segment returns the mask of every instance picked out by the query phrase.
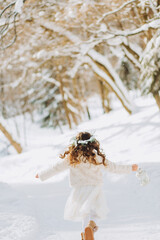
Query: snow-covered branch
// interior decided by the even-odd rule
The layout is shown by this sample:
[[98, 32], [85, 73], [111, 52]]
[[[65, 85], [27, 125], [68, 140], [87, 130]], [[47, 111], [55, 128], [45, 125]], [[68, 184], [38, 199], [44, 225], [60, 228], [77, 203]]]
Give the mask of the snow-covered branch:
[[[18, 0], [9, 4], [5, 7], [4, 8], [0, 13], [0, 35], [1, 45], [1, 49], [3, 49], [3, 50], [8, 48], [14, 44], [16, 40], [17, 36], [16, 23], [16, 19], [17, 15], [21, 13], [22, 11], [23, 3], [25, 0]], [[4, 39], [6, 35], [7, 35], [11, 28], [13, 28], [13, 31], [12, 36], [10, 42], [9, 41], [8, 45]], [[13, 8], [14, 6], [14, 10]], [[6, 13], [6, 17], [5, 15]]]
[[97, 64], [93, 62], [91, 58], [86, 56], [85, 58], [85, 62], [89, 64], [92, 68], [95, 73], [102, 78], [106, 85], [108, 85], [116, 95], [121, 102], [122, 104], [129, 113], [131, 113], [133, 109], [131, 108], [133, 107], [126, 99], [115, 82], [113, 82], [113, 81], [100, 67], [99, 68]]
[[121, 93], [125, 99], [130, 105], [131, 103], [129, 99], [128, 92], [121, 80], [119, 76], [114, 69], [107, 58], [108, 57], [105, 57], [93, 49], [89, 51], [88, 54], [93, 60], [99, 63], [106, 68], [109, 73], [110, 73], [114, 80], [116, 84], [119, 89], [120, 92], [121, 90]]
[[127, 48], [123, 45], [122, 44], [122, 48], [127, 58], [140, 70], [141, 69], [141, 65], [139, 61], [139, 59], [135, 58], [135, 56], [129, 52]]
[[150, 29], [156, 29], [160, 28], [160, 19], [155, 19], [157, 20], [154, 20], [151, 22], [145, 24], [138, 28], [137, 28], [134, 30], [128, 31], [130, 30], [121, 31], [111, 32], [113, 31], [106, 30], [106, 33], [108, 33], [114, 36], [122, 36], [126, 37], [136, 35], [142, 33], [140, 32], [148, 31]]
[[114, 14], [118, 12], [128, 5], [134, 2], [137, 2], [139, 0], [131, 0], [123, 4], [118, 8], [114, 10], [104, 14], [103, 15], [99, 20], [98, 18], [97, 24], [98, 24], [107, 16]]
[[15, 12], [20, 14], [21, 12], [22, 14], [23, 0], [17, 0], [15, 4], [14, 12], [15, 10]]
[[[89, 46], [85, 46], [85, 49], [83, 44], [82, 43], [81, 48], [81, 53], [83, 53], [83, 56], [87, 54], [95, 61], [99, 62], [101, 64], [109, 71], [113, 78], [116, 83], [117, 87], [121, 90], [118, 91], [121, 91], [121, 94], [125, 100], [129, 105], [131, 104], [129, 98], [128, 93], [118, 75], [113, 69], [113, 68], [107, 59], [108, 58], [106, 58], [94, 50], [93, 49], [93, 45], [91, 50]], [[57, 32], [62, 35], [62, 34], [66, 36], [72, 43], [81, 43], [81, 39], [80, 39], [72, 33], [54, 24], [46, 26], [53, 30]], [[74, 72], [71, 74], [70, 74], [72, 77], [75, 76], [75, 73], [79, 67], [80, 66], [81, 66], [84, 61], [85, 60], [79, 60], [75, 66]], [[83, 48], [83, 52], [82, 50]], [[122, 100], [122, 97], [121, 98]]]
[[[128, 112], [132, 112], [132, 102], [128, 93], [130, 89], [138, 89], [140, 85], [138, 81], [142, 64], [140, 58], [147, 43], [152, 37], [156, 29], [160, 28], [160, 23], [159, 12], [154, 0], [145, 0], [144, 7], [142, 6], [144, 1], [136, 0], [129, 0], [120, 2], [116, 0], [111, 4], [107, 1], [72, 1], [68, 0], [64, 1], [45, 0], [39, 1], [31, 1], [23, 7], [25, 0], [15, 1], [6, 7], [4, 2], [0, 16], [0, 25], [1, 45], [4, 44], [3, 48], [9, 48], [4, 52], [2, 52], [1, 65], [1, 85], [0, 90], [2, 102], [6, 102], [6, 111], [10, 116], [10, 108], [9, 101], [19, 105], [23, 112], [39, 108], [43, 115], [44, 124], [51, 126], [59, 125], [59, 121], [63, 124], [67, 122], [72, 126], [72, 121], [76, 123], [85, 107], [82, 105], [94, 91], [98, 93], [101, 99], [102, 103], [108, 99], [108, 92], [114, 92], [119, 100]], [[8, 47], [15, 42], [17, 34], [16, 25], [18, 32], [18, 40], [12, 48]], [[23, 13], [22, 17], [17, 17], [22, 11], [23, 8]], [[17, 112], [16, 107], [14, 112]]]

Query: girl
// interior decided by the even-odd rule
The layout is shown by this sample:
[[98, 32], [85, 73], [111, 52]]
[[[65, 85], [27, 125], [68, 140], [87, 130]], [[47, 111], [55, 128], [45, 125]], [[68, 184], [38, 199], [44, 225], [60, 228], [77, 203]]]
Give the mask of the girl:
[[94, 233], [99, 229], [95, 222], [99, 219], [105, 219], [107, 210], [102, 187], [103, 180], [102, 177], [102, 170], [107, 170], [111, 172], [118, 173], [130, 173], [133, 171], [137, 171], [138, 167], [139, 166], [135, 164], [126, 166], [122, 165], [117, 165], [107, 159], [100, 149], [100, 145], [93, 135], [87, 132], [81, 132], [73, 139], [73, 143], [69, 147], [67, 151], [65, 151], [63, 155], [60, 155], [61, 160], [51, 168], [48, 169], [37, 174], [36, 177], [43, 181], [47, 179], [64, 170], [69, 169], [70, 173], [70, 186], [72, 187], [72, 191], [67, 201], [65, 208], [64, 215], [64, 219], [76, 221], [82, 221], [82, 230], [81, 236], [82, 240], [94, 240]]

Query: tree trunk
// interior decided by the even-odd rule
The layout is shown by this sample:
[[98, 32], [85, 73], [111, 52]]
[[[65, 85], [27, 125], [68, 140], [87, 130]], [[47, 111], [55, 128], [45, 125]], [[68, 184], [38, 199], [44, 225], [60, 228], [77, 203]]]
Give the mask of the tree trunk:
[[[160, 5], [160, 0], [157, 0], [157, 7], [159, 7]], [[156, 10], [159, 12], [160, 12], [160, 9]]]
[[160, 97], [158, 93], [154, 93], [153, 95], [160, 110]]
[[91, 117], [88, 106], [86, 106], [87, 116], [88, 114], [88, 119], [91, 120]]
[[112, 66], [112, 65], [108, 59], [104, 56], [98, 52], [93, 49], [91, 49], [88, 53], [89, 56], [92, 60], [93, 61], [100, 66], [103, 70], [109, 77], [113, 82], [127, 103], [131, 106], [131, 102], [128, 93], [128, 91], [122, 81], [119, 76], [116, 72]]
[[122, 94], [121, 92], [116, 85], [112, 80], [111, 78], [110, 80], [110, 73], [109, 75], [107, 71], [106, 68], [104, 72], [104, 68], [99, 64], [94, 62], [90, 59], [91, 60], [86, 61], [92, 68], [93, 69], [95, 73], [108, 88], [111, 89], [112, 92], [114, 92], [122, 104], [123, 106], [130, 115], [132, 112], [131, 106], [130, 105], [126, 100]]
[[[108, 113], [111, 109], [110, 106], [109, 93], [110, 91], [106, 87], [103, 82], [104, 81], [99, 80], [101, 81], [99, 81], [100, 85], [101, 98], [103, 110], [104, 113]], [[107, 100], [107, 104], [106, 106], [106, 102]]]
[[59, 80], [60, 84], [60, 92], [62, 96], [64, 109], [65, 109], [66, 116], [69, 126], [70, 130], [72, 128], [71, 121], [69, 116], [69, 112], [68, 109], [64, 95], [63, 84], [61, 77]]
[[22, 152], [22, 148], [20, 144], [13, 140], [12, 136], [11, 135], [1, 123], [0, 124], [0, 131], [2, 131], [5, 136], [9, 141], [14, 148], [15, 148], [18, 153], [21, 153]]

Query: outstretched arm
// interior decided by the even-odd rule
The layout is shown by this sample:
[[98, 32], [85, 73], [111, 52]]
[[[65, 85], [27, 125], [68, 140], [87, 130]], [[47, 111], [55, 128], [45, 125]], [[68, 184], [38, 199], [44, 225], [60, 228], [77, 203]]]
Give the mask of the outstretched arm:
[[[129, 165], [121, 165], [115, 164], [115, 163], [110, 161], [106, 159], [105, 161], [106, 165], [105, 168], [110, 172], [121, 174], [129, 173], [133, 171], [137, 171], [138, 170], [138, 166], [137, 164]], [[96, 154], [96, 160], [98, 163], [102, 163], [103, 162], [103, 158], [100, 155]]]
[[124, 174], [131, 173], [133, 171], [137, 171], [138, 169], [138, 165], [135, 164], [131, 165], [119, 165], [112, 162], [108, 160], [106, 160], [106, 165], [107, 163], [106, 169], [111, 172], [120, 174]]
[[67, 169], [69, 165], [68, 166], [68, 161], [65, 159], [61, 160], [59, 160], [58, 163], [55, 164], [51, 167], [42, 171], [35, 175], [37, 176], [34, 177], [39, 178], [40, 178], [41, 181], [43, 181], [63, 171]]

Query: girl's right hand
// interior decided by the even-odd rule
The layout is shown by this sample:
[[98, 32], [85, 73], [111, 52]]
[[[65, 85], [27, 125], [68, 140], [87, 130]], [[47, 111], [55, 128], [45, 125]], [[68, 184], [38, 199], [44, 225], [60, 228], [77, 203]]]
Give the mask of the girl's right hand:
[[133, 164], [132, 167], [132, 171], [137, 171], [138, 169], [138, 165], [137, 164]]
[[39, 178], [38, 174], [36, 174], [35, 178]]

